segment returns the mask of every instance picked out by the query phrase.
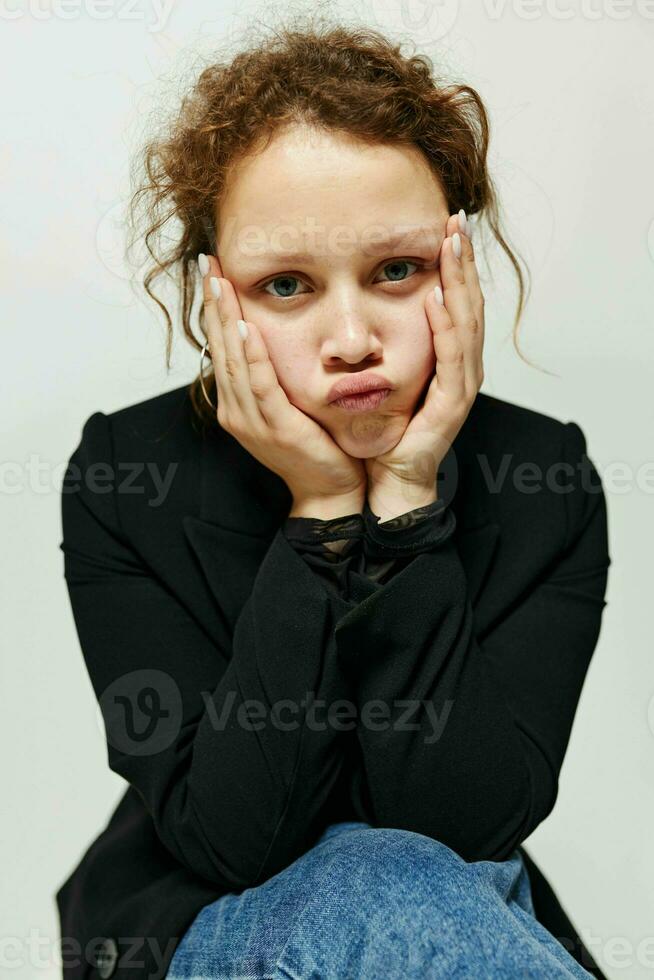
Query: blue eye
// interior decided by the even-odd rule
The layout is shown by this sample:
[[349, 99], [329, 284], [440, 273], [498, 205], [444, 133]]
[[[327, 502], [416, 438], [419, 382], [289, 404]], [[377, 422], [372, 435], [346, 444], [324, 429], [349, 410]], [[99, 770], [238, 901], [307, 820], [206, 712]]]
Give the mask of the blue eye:
[[[262, 286], [262, 289], [267, 293], [267, 286], [277, 282], [280, 282], [286, 284], [290, 284], [300, 282], [299, 278], [292, 276], [278, 276]], [[295, 295], [301, 295], [299, 294], [292, 294], [280, 295], [272, 293], [268, 293], [268, 295], [272, 295], [276, 298], [294, 298]]]
[[[292, 292], [293, 288], [292, 284], [301, 282], [300, 278], [290, 275], [275, 277], [260, 287], [262, 290], [275, 298], [282, 299], [290, 299], [302, 294]], [[413, 265], [418, 269], [423, 267], [418, 263], [407, 260], [400, 259], [387, 263], [383, 266], [383, 270], [395, 267], [395, 269]], [[272, 293], [268, 291], [268, 287], [278, 282], [284, 284], [282, 289], [287, 290], [283, 295], [278, 293]], [[389, 282], [401, 282], [406, 281], [402, 278], [396, 279], [381, 280]]]
[[[405, 260], [399, 259], [401, 260], [394, 260], [391, 262], [386, 264], [383, 269], [394, 267], [400, 267], [408, 265], [413, 265], [419, 268], [418, 263], [412, 262]], [[394, 280], [388, 281], [402, 281], [404, 280]]]

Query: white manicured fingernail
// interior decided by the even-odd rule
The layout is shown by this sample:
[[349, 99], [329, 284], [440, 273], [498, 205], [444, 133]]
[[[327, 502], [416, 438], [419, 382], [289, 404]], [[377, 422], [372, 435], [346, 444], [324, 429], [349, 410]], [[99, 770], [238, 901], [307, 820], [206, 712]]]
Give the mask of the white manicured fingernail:
[[246, 340], [248, 336], [248, 330], [246, 322], [241, 319], [237, 319], [237, 327], [240, 335], [243, 340]]
[[210, 265], [207, 256], [203, 253], [199, 253], [197, 260], [200, 274], [203, 278], [207, 275], [210, 270]]
[[460, 232], [467, 234], [467, 219], [465, 210], [461, 209], [458, 213], [458, 218], [459, 228]]
[[444, 305], [444, 299], [442, 291], [439, 285], [434, 286], [434, 294], [437, 301], [440, 305]]
[[457, 231], [452, 237], [453, 241], [453, 250], [456, 257], [460, 259], [462, 251], [461, 240], [460, 235]]
[[217, 299], [221, 299], [221, 289], [218, 277], [212, 276], [209, 281], [212, 294]]

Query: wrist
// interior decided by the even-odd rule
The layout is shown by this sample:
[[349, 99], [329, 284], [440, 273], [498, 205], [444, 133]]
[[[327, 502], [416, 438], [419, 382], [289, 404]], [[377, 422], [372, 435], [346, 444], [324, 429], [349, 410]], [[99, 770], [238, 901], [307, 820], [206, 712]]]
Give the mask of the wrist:
[[362, 514], [365, 500], [365, 491], [351, 494], [313, 498], [294, 498], [288, 517], [292, 518], [297, 517], [330, 520], [335, 518], [348, 516], [357, 513]]
[[435, 486], [430, 488], [420, 487], [416, 485], [404, 484], [400, 486], [389, 486], [372, 489], [368, 494], [368, 505], [370, 509], [379, 519], [379, 524], [382, 524], [417, 508], [431, 504], [438, 499]]

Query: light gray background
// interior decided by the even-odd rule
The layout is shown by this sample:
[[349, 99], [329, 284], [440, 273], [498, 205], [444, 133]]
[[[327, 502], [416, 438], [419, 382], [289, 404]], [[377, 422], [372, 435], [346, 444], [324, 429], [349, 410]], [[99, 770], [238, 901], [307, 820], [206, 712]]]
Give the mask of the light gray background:
[[[509, 234], [530, 264], [535, 287], [522, 328], [523, 350], [550, 375], [522, 363], [509, 340], [516, 289], [507, 262], [498, 254], [494, 286], [487, 280], [486, 392], [581, 425], [608, 496], [612, 566], [601, 637], [583, 691], [553, 813], [526, 842], [610, 979], [654, 976], [654, 680], [652, 668], [652, 573], [654, 320], [652, 316], [654, 93], [651, 72], [654, 2], [447, 2], [370, 0], [341, 6], [342, 17], [381, 26], [434, 57], [439, 70], [479, 89], [492, 118], [491, 164], [502, 196]], [[261, 5], [237, 0], [178, 2], [159, 10], [152, 0], [110, 3], [97, 13], [89, 0], [31, 3], [4, 2], [0, 19], [3, 52], [1, 293], [3, 336], [2, 566], [4, 607], [1, 699], [3, 772], [0, 968], [15, 978], [59, 977], [55, 891], [102, 828], [126, 784], [108, 769], [101, 721], [74, 630], [59, 547], [61, 477], [85, 420], [94, 410], [112, 411], [184, 383], [195, 375], [197, 355], [177, 341], [172, 373], [165, 374], [162, 320], [134, 294], [121, 261], [121, 211], [126, 198], [129, 161], [149, 109], [181, 92], [198, 53], [207, 57], [216, 38], [238, 34]]]

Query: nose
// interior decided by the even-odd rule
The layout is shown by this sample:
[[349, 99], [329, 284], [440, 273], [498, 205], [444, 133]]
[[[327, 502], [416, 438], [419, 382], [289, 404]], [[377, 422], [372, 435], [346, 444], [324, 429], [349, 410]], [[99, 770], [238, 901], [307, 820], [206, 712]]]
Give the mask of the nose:
[[382, 346], [375, 329], [374, 322], [362, 314], [351, 309], [346, 310], [341, 307], [333, 310], [330, 325], [327, 329], [323, 344], [323, 358], [328, 363], [336, 360], [340, 360], [354, 364], [364, 360], [381, 352]]

